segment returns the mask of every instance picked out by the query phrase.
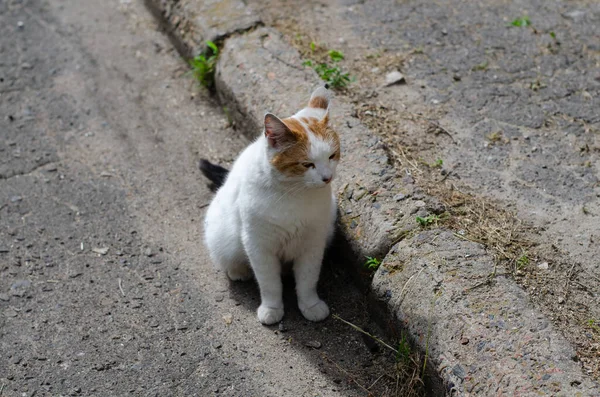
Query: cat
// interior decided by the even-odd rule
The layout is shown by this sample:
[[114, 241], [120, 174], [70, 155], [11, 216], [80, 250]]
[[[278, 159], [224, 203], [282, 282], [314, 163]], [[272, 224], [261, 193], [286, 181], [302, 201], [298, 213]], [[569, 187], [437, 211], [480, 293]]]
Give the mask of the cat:
[[205, 160], [201, 161], [201, 171], [219, 188], [207, 211], [205, 219], [205, 242], [214, 265], [225, 272], [231, 280], [246, 280], [255, 277], [259, 285], [261, 302], [257, 312], [258, 320], [265, 325], [278, 323], [284, 316], [281, 273], [283, 263], [292, 262], [299, 308], [304, 317], [311, 321], [321, 321], [329, 316], [329, 306], [317, 295], [317, 287], [324, 251], [333, 238], [337, 207], [331, 184], [340, 160], [340, 141], [338, 135], [329, 125], [330, 91], [324, 87], [320, 87], [312, 93], [307, 106], [292, 116], [281, 120], [270, 112], [264, 116], [264, 132], [238, 156], [230, 172]]

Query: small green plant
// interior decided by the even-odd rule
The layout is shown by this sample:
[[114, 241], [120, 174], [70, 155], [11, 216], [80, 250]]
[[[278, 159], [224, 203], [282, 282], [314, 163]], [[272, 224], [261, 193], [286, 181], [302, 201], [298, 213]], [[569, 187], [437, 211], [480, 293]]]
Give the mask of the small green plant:
[[535, 81], [531, 82], [529, 88], [534, 91], [538, 91], [539, 90], [547, 87], [547, 85], [542, 82], [538, 77]]
[[520, 270], [528, 266], [530, 262], [530, 260], [527, 254], [528, 253], [523, 253], [516, 261], [516, 266], [517, 270]]
[[367, 261], [364, 263], [364, 267], [369, 270], [372, 271], [376, 271], [379, 267], [381, 263], [381, 261], [374, 257], [372, 257], [366, 256]]
[[523, 16], [512, 21], [511, 24], [512, 26], [519, 27], [524, 27], [531, 26], [531, 22], [528, 16]]
[[484, 71], [487, 69], [489, 64], [487, 60], [479, 64], [472, 67], [472, 71]]
[[398, 343], [398, 346], [396, 350], [396, 362], [401, 362], [408, 365], [411, 361], [411, 354], [412, 352], [411, 347], [406, 338], [406, 334], [402, 333], [401, 338]]
[[[340, 67], [335, 64], [344, 59], [344, 54], [340, 51], [334, 50], [330, 50], [327, 52], [332, 63], [331, 65], [325, 62], [314, 64], [311, 60], [307, 60], [302, 64], [312, 68], [315, 70], [322, 80], [326, 81], [332, 88], [341, 88], [347, 86], [352, 80], [348, 73], [343, 73]], [[316, 46], [314, 42], [311, 42], [311, 49], [314, 53]]]
[[432, 224], [436, 223], [441, 220], [440, 216], [433, 214], [426, 217], [422, 217], [418, 216], [416, 218], [417, 223], [424, 227]]
[[218, 47], [212, 41], [207, 41], [208, 50], [196, 56], [189, 61], [189, 63], [192, 68], [192, 73], [196, 80], [203, 86], [210, 89], [214, 84], [214, 76], [215, 68], [219, 52]]
[[592, 330], [596, 332], [600, 335], [600, 320], [590, 319], [586, 321], [588, 322], [587, 323], [588, 327], [592, 329]]
[[437, 159], [433, 165], [432, 164], [432, 168], [441, 168], [443, 165], [443, 160], [441, 159]]

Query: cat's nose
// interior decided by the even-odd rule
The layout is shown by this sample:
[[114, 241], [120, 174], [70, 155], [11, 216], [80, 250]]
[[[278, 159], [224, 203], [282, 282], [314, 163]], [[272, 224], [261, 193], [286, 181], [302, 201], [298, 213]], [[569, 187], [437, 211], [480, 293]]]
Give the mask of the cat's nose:
[[322, 177], [322, 181], [326, 183], [327, 184], [331, 182], [332, 178], [333, 177]]

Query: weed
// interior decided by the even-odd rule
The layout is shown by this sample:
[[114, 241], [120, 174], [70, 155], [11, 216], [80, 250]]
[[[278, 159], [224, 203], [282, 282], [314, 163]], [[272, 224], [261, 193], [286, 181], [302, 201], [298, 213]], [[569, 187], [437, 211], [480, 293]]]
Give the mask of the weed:
[[366, 256], [367, 261], [364, 263], [364, 267], [369, 270], [372, 271], [376, 271], [379, 267], [381, 263], [382, 262], [378, 259], [374, 257], [372, 257]]
[[537, 91], [546, 87], [548, 86], [542, 82], [541, 81], [538, 77], [535, 81], [531, 82], [529, 88], [533, 90], [533, 91]]
[[401, 362], [404, 364], [409, 364], [411, 361], [411, 356], [412, 352], [411, 347], [409, 343], [406, 338], [406, 336], [403, 332], [399, 341], [398, 340], [398, 345], [396, 353], [396, 362]]
[[[328, 54], [332, 64], [326, 62], [316, 63], [310, 60], [303, 61], [303, 65], [313, 68], [317, 73], [321, 79], [328, 83], [332, 88], [342, 88], [347, 86], [352, 80], [348, 73], [343, 73], [339, 66], [335, 65], [345, 58], [341, 51], [333, 50], [329, 50]], [[314, 52], [316, 48], [316, 44], [312, 41], [310, 45], [312, 51]]]
[[531, 22], [528, 16], [523, 16], [512, 21], [510, 25], [517, 27], [524, 27], [531, 26]]
[[441, 159], [437, 159], [433, 165], [430, 167], [435, 168], [441, 168], [443, 165], [443, 160]]
[[208, 50], [207, 50], [200, 54], [189, 60], [189, 63], [192, 68], [192, 73], [196, 80], [203, 86], [210, 89], [214, 84], [214, 78], [215, 68], [219, 53], [218, 47], [212, 41], [207, 41]]
[[483, 71], [487, 70], [489, 64], [487, 60], [477, 65], [473, 66], [471, 70], [474, 71]]
[[517, 270], [521, 270], [528, 266], [530, 262], [530, 260], [527, 254], [528, 253], [523, 253], [516, 261], [516, 268]]
[[440, 216], [433, 214], [428, 216], [423, 218], [424, 217], [417, 216], [416, 219], [417, 223], [424, 227], [432, 224], [436, 223], [441, 220]]
[[501, 130], [497, 130], [497, 131], [492, 132], [485, 136], [486, 139], [491, 143], [501, 143], [503, 142], [508, 143], [507, 141], [503, 139], [503, 135]]
[[600, 335], [600, 321], [598, 320], [592, 319], [588, 319], [586, 323], [587, 323], [587, 326]]

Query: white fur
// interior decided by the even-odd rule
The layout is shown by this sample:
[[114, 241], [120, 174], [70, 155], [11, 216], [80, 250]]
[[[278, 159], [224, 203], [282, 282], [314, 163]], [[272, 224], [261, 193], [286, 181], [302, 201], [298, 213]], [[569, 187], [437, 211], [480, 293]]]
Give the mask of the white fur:
[[250, 278], [252, 269], [260, 287], [261, 304], [258, 310], [258, 320], [264, 324], [272, 324], [281, 320], [284, 314], [282, 296], [281, 267], [282, 262], [293, 261], [299, 308], [306, 319], [319, 322], [329, 316], [329, 307], [317, 296], [317, 285], [324, 251], [333, 234], [336, 215], [336, 205], [331, 186], [322, 179], [334, 177], [337, 161], [328, 160], [333, 152], [331, 145], [310, 134], [310, 161], [316, 165], [300, 177], [287, 177], [272, 166], [269, 161], [275, 153], [263, 135], [245, 149], [236, 161], [225, 183], [218, 191], [210, 205], [205, 220], [205, 240], [215, 266], [224, 271], [233, 280], [242, 280]]

